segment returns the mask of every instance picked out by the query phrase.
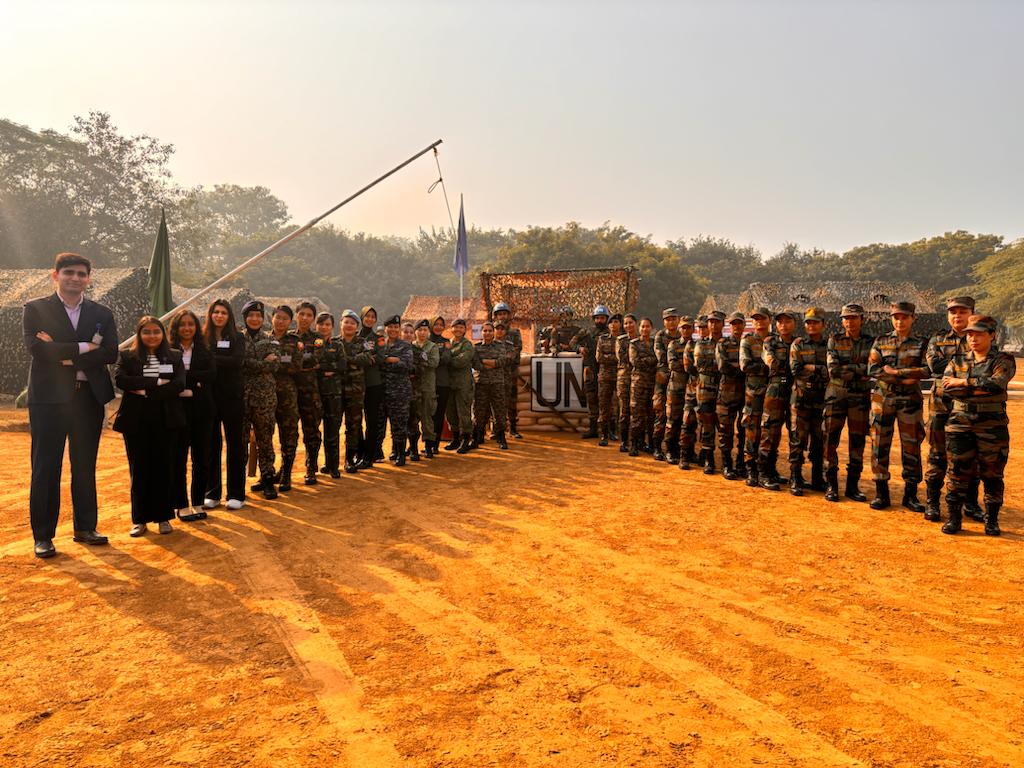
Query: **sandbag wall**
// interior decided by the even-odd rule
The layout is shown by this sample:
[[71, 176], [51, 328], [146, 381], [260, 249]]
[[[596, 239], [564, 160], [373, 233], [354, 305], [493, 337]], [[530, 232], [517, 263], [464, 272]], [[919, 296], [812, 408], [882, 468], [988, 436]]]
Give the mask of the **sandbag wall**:
[[523, 431], [543, 431], [556, 432], [585, 431], [588, 427], [588, 414], [573, 412], [554, 412], [546, 410], [538, 412], [532, 410], [532, 392], [525, 384], [531, 382], [532, 370], [530, 355], [521, 355], [517, 381], [517, 396], [518, 428]]

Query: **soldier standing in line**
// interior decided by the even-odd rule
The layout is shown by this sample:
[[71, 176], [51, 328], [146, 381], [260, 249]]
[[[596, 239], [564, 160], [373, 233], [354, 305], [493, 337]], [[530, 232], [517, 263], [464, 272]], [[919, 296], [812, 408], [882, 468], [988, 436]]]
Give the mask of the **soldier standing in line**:
[[[436, 372], [440, 359], [440, 349], [430, 338], [431, 326], [428, 320], [422, 319], [413, 328], [414, 338], [413, 345], [419, 359], [417, 363], [418, 369], [417, 385], [413, 394], [413, 402], [416, 407], [410, 409], [410, 424], [411, 456], [412, 460], [418, 460], [417, 441], [422, 433], [425, 457], [431, 458], [435, 456], [434, 443], [435, 439], [433, 415], [436, 407]], [[417, 417], [416, 421], [411, 421], [414, 411]]]
[[414, 371], [414, 350], [411, 344], [401, 339], [401, 318], [397, 314], [385, 319], [384, 325], [386, 337], [385, 344], [377, 348], [377, 355], [385, 387], [386, 409], [391, 430], [392, 452], [396, 466], [405, 466], [410, 403], [412, 399], [412, 389], [411, 376]]
[[481, 326], [482, 341], [475, 345], [475, 356], [472, 367], [479, 372], [474, 395], [474, 432], [471, 446], [477, 447], [482, 443], [490, 419], [495, 442], [501, 450], [508, 450], [508, 445], [505, 436], [505, 416], [507, 412], [505, 377], [508, 355], [506, 344], [495, 339], [494, 324], [488, 321]]
[[581, 329], [570, 341], [570, 349], [581, 355], [584, 381], [584, 389], [589, 416], [588, 430], [580, 437], [587, 439], [598, 438], [599, 405], [598, 400], [598, 366], [596, 358], [596, 342], [598, 337], [606, 333], [610, 314], [609, 310], [603, 305], [599, 305], [594, 308], [592, 316], [594, 324], [593, 328]]
[[437, 347], [439, 354], [439, 362], [435, 373], [436, 379], [436, 404], [434, 408], [433, 423], [433, 441], [432, 450], [434, 455], [440, 455], [440, 441], [444, 425], [450, 391], [449, 367], [450, 361], [450, 341], [444, 334], [446, 323], [444, 318], [439, 315], [431, 319], [429, 340]]
[[[382, 445], [386, 429], [385, 398], [384, 385], [380, 366], [375, 356], [373, 363], [364, 369], [364, 392], [363, 396], [364, 416], [364, 426], [360, 451], [362, 464], [371, 466], [375, 462], [384, 460]], [[378, 317], [374, 306], [365, 306], [361, 310], [359, 335], [362, 339], [372, 342], [375, 350], [385, 344], [385, 337], [374, 328]]]
[[595, 340], [595, 356], [597, 367], [598, 428], [600, 435], [599, 446], [607, 446], [613, 434], [614, 406], [618, 361], [616, 353], [617, 339], [621, 335], [622, 319], [621, 314], [614, 314], [609, 318], [607, 331], [597, 336]]
[[666, 447], [664, 443], [667, 413], [667, 389], [669, 381], [669, 369], [667, 357], [667, 348], [670, 341], [680, 338], [678, 312], [674, 307], [664, 309], [662, 313], [663, 328], [657, 331], [654, 340], [654, 346], [658, 364], [653, 395], [653, 408], [654, 422], [653, 426], [654, 458], [660, 461], [666, 460]]
[[570, 342], [581, 329], [574, 321], [574, 310], [569, 306], [564, 306], [559, 311], [554, 323], [542, 329], [539, 338], [542, 351], [547, 354], [557, 357], [560, 352], [567, 352], [571, 350]]
[[290, 329], [293, 319], [293, 310], [288, 305], [280, 305], [274, 309], [271, 320], [273, 337], [279, 344], [279, 360], [278, 367], [274, 374], [277, 397], [277, 406], [275, 412], [282, 458], [281, 469], [277, 476], [278, 489], [281, 493], [291, 491], [291, 474], [297, 449], [299, 415], [298, 411], [297, 390], [294, 374], [298, 371], [301, 353], [299, 337]]
[[630, 431], [632, 447], [628, 454], [635, 457], [639, 455], [653, 415], [652, 398], [658, 362], [652, 337], [653, 324], [650, 318], [645, 317], [640, 320], [638, 337], [630, 340], [628, 353], [631, 372], [630, 392], [631, 396], [630, 405], [631, 418]]
[[852, 500], [862, 502], [868, 498], [859, 491], [859, 481], [862, 473], [864, 450], [867, 438], [872, 382], [867, 373], [867, 365], [873, 338], [861, 334], [864, 310], [859, 304], [850, 304], [842, 307], [841, 318], [844, 332], [830, 337], [827, 347], [827, 359], [829, 378], [825, 396], [824, 424], [825, 446], [826, 490], [825, 499], [831, 502], [839, 501], [838, 470], [838, 449], [845, 423], [848, 432], [848, 455], [845, 496]]
[[[943, 392], [941, 380], [950, 362], [957, 357], [961, 357], [967, 353], [967, 342], [966, 329], [969, 319], [975, 308], [974, 298], [965, 296], [947, 300], [947, 314], [950, 330], [937, 333], [930, 339], [926, 353], [927, 363], [934, 381], [929, 398], [929, 416], [926, 430], [929, 444], [928, 465], [925, 475], [926, 497], [925, 519], [936, 522], [941, 518], [940, 501], [947, 464], [945, 430], [952, 402]], [[965, 498], [964, 513], [976, 520], [984, 520], [978, 501], [979, 477], [970, 480]]]
[[339, 340], [342, 351], [341, 414], [344, 421], [346, 458], [344, 467], [346, 472], [351, 474], [360, 469], [372, 469], [373, 463], [367, 455], [360, 456], [366, 445], [362, 432], [365, 386], [365, 371], [376, 364], [376, 337], [365, 337], [360, 335], [361, 318], [351, 309], [346, 309], [341, 316], [341, 333]]
[[450, 388], [447, 417], [452, 433], [452, 440], [445, 446], [445, 450], [454, 451], [463, 455], [472, 449], [471, 442], [473, 425], [472, 418], [472, 407], [474, 388], [472, 365], [475, 358], [475, 347], [472, 341], [466, 338], [466, 320], [459, 318], [454, 321], [451, 326], [453, 337], [451, 342], [449, 370], [450, 374]]
[[998, 519], [1004, 497], [1004, 471], [1008, 459], [1010, 438], [1006, 411], [1007, 389], [1016, 372], [1016, 362], [1010, 354], [994, 349], [997, 322], [990, 316], [971, 315], [967, 329], [969, 351], [965, 355], [952, 357], [942, 380], [943, 392], [952, 399], [952, 407], [946, 426], [946, 444], [948, 457], [947, 500], [949, 519], [942, 527], [942, 533], [955, 534], [962, 528], [961, 507], [971, 479], [979, 474], [984, 484], [985, 517], [984, 529], [987, 536], [1001, 535]]
[[312, 328], [313, 321], [316, 315], [316, 306], [310, 302], [301, 302], [296, 309], [296, 321], [300, 352], [294, 377], [296, 385], [298, 407], [304, 447], [306, 452], [306, 469], [304, 479], [305, 485], [313, 485], [317, 483], [316, 477], [321, 440], [319, 425], [322, 417], [322, 403], [319, 392], [317, 371], [322, 353], [324, 341]]
[[320, 312], [316, 318], [316, 330], [319, 336], [320, 346], [319, 366], [316, 372], [318, 388], [322, 409], [324, 458], [325, 464], [319, 470], [335, 479], [340, 477], [341, 392], [343, 369], [343, 350], [339, 340], [333, 337], [334, 327], [334, 316], [327, 312]]
[[920, 449], [925, 436], [922, 411], [923, 399], [920, 381], [930, 375], [926, 359], [927, 340], [911, 334], [916, 314], [915, 304], [908, 302], [892, 303], [890, 310], [894, 331], [876, 338], [869, 355], [868, 374], [877, 381], [871, 400], [872, 469], [876, 486], [876, 496], [869, 504], [874, 509], [884, 509], [890, 506], [889, 486], [889, 459], [894, 430], [899, 427], [904, 486], [902, 506], [915, 512], [924, 512], [924, 507], [917, 498], [917, 489], [922, 477]]
[[620, 452], [628, 452], [630, 443], [631, 397], [631, 380], [632, 370], [629, 360], [629, 347], [630, 341], [638, 336], [638, 328], [636, 315], [626, 314], [623, 319], [623, 328], [625, 332], [616, 337], [616, 355], [617, 361], [616, 384], [616, 394], [619, 404], [619, 416]]
[[717, 403], [720, 379], [715, 353], [723, 332], [725, 316], [722, 312], [716, 310], [708, 315], [708, 337], [699, 340], [694, 351], [694, 363], [698, 378], [697, 397], [697, 414], [700, 425], [700, 442], [705, 474], [715, 474], [714, 448], [717, 426]]
[[522, 349], [517, 349], [514, 342], [509, 340], [508, 333], [509, 329], [504, 323], [494, 322], [495, 340], [505, 345], [506, 351], [506, 358], [504, 362], [504, 372], [507, 408], [506, 415], [506, 423], [510, 429], [517, 417], [518, 406], [517, 397], [517, 384], [519, 364]]
[[273, 438], [274, 426], [274, 416], [277, 405], [276, 388], [274, 373], [279, 365], [279, 343], [262, 330], [265, 310], [262, 302], [253, 300], [246, 303], [241, 310], [245, 331], [243, 335], [245, 346], [245, 355], [243, 363], [244, 402], [242, 431], [246, 453], [248, 451], [250, 430], [254, 432], [261, 480], [251, 488], [255, 491], [261, 491], [265, 499], [276, 499]]
[[678, 319], [678, 336], [667, 338], [666, 355], [668, 374], [668, 383], [666, 389], [666, 457], [668, 462], [678, 464], [683, 453], [681, 449], [681, 438], [684, 415], [686, 391], [689, 378], [685, 365], [685, 357], [686, 343], [692, 338], [693, 322], [687, 315]]
[[517, 440], [523, 437], [517, 430], [518, 407], [518, 370], [523, 348], [523, 344], [521, 331], [512, 325], [512, 313], [510, 307], [503, 301], [494, 306], [493, 317], [496, 327], [499, 323], [505, 327], [505, 336], [503, 341], [512, 346], [513, 350], [510, 354], [510, 365], [506, 372], [506, 385], [508, 401], [508, 433]]
[[763, 406], [762, 433], [758, 456], [758, 469], [761, 487], [770, 490], [780, 490], [782, 480], [777, 471], [778, 452], [784, 424], [791, 444], [793, 439], [792, 426], [790, 420], [790, 404], [792, 388], [792, 378], [790, 364], [790, 348], [793, 341], [796, 317], [788, 311], [781, 311], [775, 314], [776, 332], [769, 335], [763, 344], [763, 359], [768, 371], [768, 381]]
[[[400, 338], [413, 347], [413, 366], [409, 376], [410, 384], [410, 397], [406, 430], [407, 444], [404, 454], [410, 460], [420, 462], [418, 446], [420, 435], [419, 391], [422, 372], [424, 367], [424, 360], [419, 350], [415, 345], [415, 334], [414, 325], [408, 321], [403, 321], [400, 326]], [[392, 460], [398, 457], [392, 445]]]
[[707, 315], [699, 315], [696, 320], [695, 327], [699, 335], [699, 339], [687, 338], [684, 350], [684, 369], [687, 374], [687, 382], [684, 402], [682, 432], [679, 465], [680, 470], [689, 470], [691, 463], [696, 463], [695, 446], [697, 442], [699, 421], [697, 413], [698, 401], [697, 402], [698, 378], [695, 360], [696, 347], [698, 342], [709, 337], [710, 332]]
[[827, 342], [823, 336], [825, 311], [821, 308], [811, 307], [805, 311], [804, 324], [807, 336], [795, 339], [790, 348], [790, 366], [794, 380], [791, 403], [791, 420], [795, 437], [790, 442], [789, 460], [790, 466], [790, 493], [795, 496], [802, 496], [805, 488], [802, 473], [806, 451], [809, 455], [812, 469], [810, 488], [817, 491], [825, 490], [823, 467], [823, 414], [826, 388], [828, 379], [827, 356]]
[[758, 454], [761, 437], [761, 422], [768, 379], [768, 369], [763, 359], [763, 345], [770, 332], [772, 314], [767, 308], [759, 307], [752, 312], [753, 332], [743, 337], [740, 342], [739, 357], [740, 368], [744, 375], [744, 403], [742, 412], [743, 456], [747, 478], [746, 482], [749, 487], [759, 486], [758, 461]]
[[[721, 376], [717, 404], [717, 418], [719, 433], [718, 447], [723, 464], [723, 476], [730, 481], [747, 476], [742, 459], [743, 449], [741, 418], [744, 401], [744, 375], [739, 364], [739, 349], [746, 324], [746, 320], [742, 313], [734, 312], [728, 319], [731, 335], [720, 340], [716, 348], [716, 365]], [[734, 465], [732, 453], [735, 441], [738, 446], [737, 458]]]

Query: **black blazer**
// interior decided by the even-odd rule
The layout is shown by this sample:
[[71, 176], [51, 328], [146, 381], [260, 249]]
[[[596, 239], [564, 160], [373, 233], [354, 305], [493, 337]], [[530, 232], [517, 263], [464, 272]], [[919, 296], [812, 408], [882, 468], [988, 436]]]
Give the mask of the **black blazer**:
[[243, 368], [245, 356], [245, 344], [244, 337], [236, 332], [226, 339], [229, 347], [222, 347], [212, 346], [211, 351], [214, 357], [217, 373], [213, 388], [214, 399], [219, 404], [230, 403], [234, 401], [240, 402], [243, 395]]
[[[167, 363], [174, 367], [167, 384], [158, 385], [158, 378], [143, 376], [144, 362], [135, 352], [128, 350], [121, 351], [115, 369], [115, 382], [118, 388], [123, 390], [122, 402], [113, 422], [113, 430], [123, 433], [137, 433], [142, 427], [142, 416], [148, 408], [158, 408], [162, 411], [164, 426], [171, 430], [183, 428], [186, 423], [185, 413], [178, 394], [185, 388], [186, 375], [180, 351], [170, 349]], [[145, 390], [145, 396], [136, 394], [132, 390]], [[161, 439], [156, 434], [153, 439]], [[160, 378], [169, 378], [166, 374]]]
[[[104, 404], [113, 399], [114, 391], [107, 366], [114, 363], [118, 356], [118, 339], [116, 325], [111, 311], [107, 307], [83, 297], [77, 330], [72, 326], [62, 302], [55, 291], [51, 296], [31, 301], [25, 305], [23, 313], [24, 343], [31, 357], [28, 392], [28, 404], [54, 404], [72, 402], [77, 370], [86, 374], [91, 391], [99, 403]], [[99, 348], [83, 354], [79, 353], [79, 342], [90, 342], [98, 332], [102, 337]], [[38, 331], [44, 331], [52, 338], [53, 342], [45, 342], [35, 337]], [[63, 365], [61, 360], [71, 360], [72, 365]]]
[[[193, 391], [192, 404], [205, 408], [212, 407], [214, 386], [217, 373], [214, 357], [205, 344], [200, 345], [194, 342], [190, 366], [186, 373], [185, 389]], [[171, 347], [176, 351], [181, 352], [179, 347]], [[183, 399], [186, 403], [188, 398]]]

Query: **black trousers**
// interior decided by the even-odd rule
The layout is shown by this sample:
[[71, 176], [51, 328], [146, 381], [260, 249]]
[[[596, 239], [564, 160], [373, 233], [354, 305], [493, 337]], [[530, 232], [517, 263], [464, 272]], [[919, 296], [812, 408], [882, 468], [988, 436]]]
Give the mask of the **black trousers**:
[[[227, 499], [245, 500], [246, 441], [248, 437], [243, 434], [243, 406], [242, 397], [235, 400], [224, 400], [215, 404], [213, 417], [205, 497], [220, 501], [223, 491], [222, 484], [221, 461], [223, 444], [226, 443], [227, 475]], [[221, 432], [223, 427], [223, 442]]]
[[[380, 453], [386, 427], [385, 396], [385, 389], [384, 384], [367, 386], [364, 393], [363, 407], [364, 413], [364, 438], [361, 444], [360, 451], [361, 455], [372, 458], [375, 452]], [[369, 445], [369, 453], [366, 449]]]
[[152, 409], [160, 412], [144, 418], [139, 431], [123, 434], [131, 479], [131, 521], [136, 524], [171, 520], [174, 516], [172, 497], [173, 454], [179, 438], [176, 431], [169, 431], [162, 427], [162, 409]]
[[[195, 402], [193, 398], [182, 398], [187, 420], [187, 427], [177, 432], [173, 458], [173, 479], [172, 483], [173, 505], [177, 510], [190, 506], [189, 497], [193, 506], [201, 506], [208, 486], [207, 480], [210, 460], [212, 421], [211, 405], [207, 403]], [[187, 484], [188, 457], [191, 452], [191, 484]]]
[[30, 518], [35, 540], [55, 538], [59, 515], [62, 469], [65, 445], [69, 443], [74, 530], [90, 531], [97, 527], [97, 500], [95, 474], [97, 454], [104, 416], [104, 407], [96, 399], [86, 383], [76, 391], [70, 404], [29, 404], [31, 452]]
[[433, 415], [434, 431], [437, 441], [440, 441], [446, 412], [446, 409], [450, 393], [450, 387], [444, 386], [440, 386], [436, 388], [436, 407]]

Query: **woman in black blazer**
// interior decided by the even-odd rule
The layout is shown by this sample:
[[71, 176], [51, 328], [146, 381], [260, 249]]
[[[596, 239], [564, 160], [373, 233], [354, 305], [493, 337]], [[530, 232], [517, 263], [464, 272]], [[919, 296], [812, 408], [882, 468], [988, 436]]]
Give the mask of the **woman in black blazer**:
[[[169, 326], [170, 349], [181, 352], [186, 375], [185, 389], [179, 394], [187, 422], [186, 428], [179, 431], [174, 457], [173, 470], [174, 505], [178, 519], [187, 522], [206, 518], [207, 514], [202, 508], [206, 490], [213, 415], [213, 387], [216, 376], [215, 361], [202, 336], [199, 318], [191, 310], [181, 309], [171, 320]], [[189, 451], [192, 457], [190, 489], [186, 482]]]
[[131, 508], [133, 525], [130, 536], [142, 536], [147, 530], [147, 522], [157, 522], [161, 533], [170, 533], [172, 529], [169, 521], [174, 516], [172, 486], [172, 463], [177, 431], [185, 427], [185, 417], [179, 394], [185, 387], [186, 375], [181, 353], [169, 347], [164, 326], [158, 318], [146, 316], [139, 320], [132, 349], [121, 351], [115, 367], [115, 385], [123, 391], [122, 402], [113, 424], [113, 430], [123, 433], [131, 476]]
[[213, 412], [211, 422], [210, 460], [203, 506], [206, 510], [219, 506], [223, 490], [221, 470], [222, 443], [221, 430], [226, 444], [227, 476], [227, 507], [232, 510], [242, 508], [245, 498], [246, 437], [243, 433], [243, 364], [245, 356], [245, 343], [237, 328], [231, 304], [222, 298], [210, 303], [203, 328], [206, 345], [214, 357], [217, 375], [212, 388]]

